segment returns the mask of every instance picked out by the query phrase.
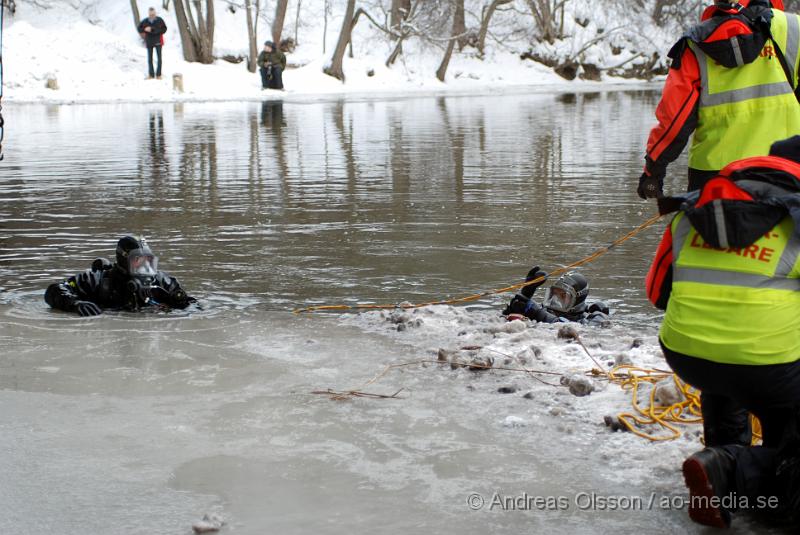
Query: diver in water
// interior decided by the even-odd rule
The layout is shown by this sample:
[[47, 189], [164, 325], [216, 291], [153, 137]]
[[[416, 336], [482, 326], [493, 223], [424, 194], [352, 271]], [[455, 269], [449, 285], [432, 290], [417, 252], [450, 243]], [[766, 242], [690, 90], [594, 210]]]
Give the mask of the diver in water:
[[609, 319], [609, 309], [607, 305], [600, 301], [587, 305], [586, 300], [589, 293], [589, 284], [587, 279], [579, 273], [574, 271], [563, 274], [547, 289], [542, 305], [532, 299], [536, 289], [547, 281], [547, 274], [537, 266], [530, 270], [526, 278], [526, 282], [542, 278], [540, 281], [524, 287], [514, 297], [503, 312], [509, 321], [524, 318], [543, 323], [574, 322], [589, 324], [601, 324]]
[[125, 236], [119, 240], [116, 250], [116, 263], [113, 264], [105, 258], [97, 258], [90, 269], [69, 278], [59, 283], [51, 284], [45, 292], [45, 301], [53, 308], [76, 313], [82, 316], [95, 316], [101, 314], [104, 309], [119, 309], [132, 311], [150, 307], [173, 308], [184, 309], [197, 300], [187, 295], [175, 278], [157, 269], [158, 258], [154, 255], [144, 239], [137, 239], [130, 236]]

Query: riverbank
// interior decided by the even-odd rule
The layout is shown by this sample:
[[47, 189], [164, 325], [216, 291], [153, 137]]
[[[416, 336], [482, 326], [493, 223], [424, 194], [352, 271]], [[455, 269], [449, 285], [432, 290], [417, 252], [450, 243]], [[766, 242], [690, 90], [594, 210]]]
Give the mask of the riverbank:
[[[445, 82], [438, 81], [434, 75], [440, 60], [439, 54], [415, 53], [410, 43], [407, 53], [391, 68], [385, 66], [386, 46], [378, 44], [365, 28], [363, 34], [355, 34], [355, 57], [345, 59], [345, 83], [322, 73], [332, 47], [323, 47], [313, 32], [289, 57], [289, 67], [284, 75], [286, 92], [261, 91], [259, 74], [248, 72], [245, 62], [233, 63], [221, 59], [210, 65], [184, 62], [181, 56], [180, 41], [172, 12], [162, 13], [171, 29], [165, 38], [163, 80], [147, 80], [146, 49], [132, 27], [129, 6], [121, 2], [96, 2], [92, 7], [79, 11], [67, 5], [45, 9], [28, 6], [7, 18], [4, 30], [4, 101], [58, 103], [221, 101], [280, 99], [289, 100], [314, 100], [330, 96], [363, 97], [377, 95], [392, 98], [414, 94], [477, 94], [537, 91], [581, 91], [643, 86], [644, 81], [602, 76], [602, 81], [566, 80], [541, 63], [522, 58], [516, 47], [491, 47], [483, 58], [467, 51], [453, 55]], [[241, 13], [218, 13], [216, 55], [237, 58], [246, 53], [246, 39], [242, 38]], [[173, 75], [182, 76], [183, 92], [176, 90], [173, 85]]]

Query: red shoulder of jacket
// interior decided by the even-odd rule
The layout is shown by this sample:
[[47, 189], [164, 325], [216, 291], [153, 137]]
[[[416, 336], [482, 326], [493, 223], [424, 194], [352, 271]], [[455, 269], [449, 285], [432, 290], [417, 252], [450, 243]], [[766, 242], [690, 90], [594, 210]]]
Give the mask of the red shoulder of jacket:
[[796, 177], [800, 180], [800, 163], [784, 158], [776, 156], [758, 156], [740, 160], [733, 162], [724, 168], [720, 173], [721, 176], [728, 177], [737, 172], [750, 168], [765, 168], [788, 173]]

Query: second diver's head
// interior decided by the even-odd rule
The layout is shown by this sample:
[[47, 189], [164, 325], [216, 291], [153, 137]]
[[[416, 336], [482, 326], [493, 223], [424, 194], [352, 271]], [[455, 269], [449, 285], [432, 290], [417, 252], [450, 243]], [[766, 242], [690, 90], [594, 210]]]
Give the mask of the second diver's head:
[[131, 278], [146, 283], [152, 282], [157, 273], [158, 257], [154, 255], [144, 238], [135, 238], [131, 236], [125, 236], [118, 241], [116, 252], [116, 262], [118, 269]]
[[547, 289], [543, 304], [548, 310], [560, 316], [567, 316], [580, 313], [585, 307], [585, 302], [589, 292], [589, 284], [587, 279], [578, 272], [573, 271], [564, 274]]

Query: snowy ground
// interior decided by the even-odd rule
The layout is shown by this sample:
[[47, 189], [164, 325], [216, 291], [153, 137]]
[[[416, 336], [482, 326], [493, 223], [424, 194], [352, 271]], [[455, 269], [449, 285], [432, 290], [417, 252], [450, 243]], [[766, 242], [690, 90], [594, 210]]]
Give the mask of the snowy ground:
[[[527, 426], [531, 417], [545, 409], [551, 415], [561, 418], [564, 427], [576, 432], [608, 433], [599, 453], [605, 459], [621, 447], [636, 457], [637, 450], [645, 460], [650, 456], [647, 440], [625, 433], [614, 433], [605, 428], [604, 416], [632, 411], [630, 393], [602, 379], [588, 379], [592, 389], [589, 395], [573, 396], [565, 385], [559, 385], [560, 377], [583, 376], [596, 367], [593, 357], [608, 371], [621, 362], [648, 369], [669, 370], [658, 344], [656, 324], [645, 324], [617, 319], [604, 326], [568, 325], [576, 330], [592, 357], [575, 340], [558, 337], [564, 324], [549, 325], [526, 321], [506, 322], [495, 309], [483, 310], [466, 307], [436, 306], [408, 311], [372, 312], [342, 317], [346, 321], [369, 331], [383, 334], [418, 347], [421, 358], [454, 360], [463, 364], [491, 362], [490, 366], [543, 371], [540, 375], [495, 369], [488, 373], [443, 365], [443, 369], [452, 369], [466, 377], [486, 375], [480, 382], [486, 381], [498, 388], [507, 387], [502, 393], [534, 400], [532, 410], [503, 416], [500, 421], [507, 426]], [[687, 454], [700, 447], [701, 425], [685, 425], [681, 439], [659, 444], [659, 468], [673, 471]], [[391, 391], [403, 385], [391, 373], [369, 390]], [[632, 472], [619, 474], [623, 478], [648, 476], [641, 468], [631, 464]], [[641, 429], [658, 437], [667, 435], [655, 425]], [[650, 393], [646, 386], [639, 396], [644, 406]]]
[[[594, 89], [616, 83], [628, 85], [635, 82], [609, 78], [605, 82], [567, 81], [542, 64], [519, 58], [519, 49], [490, 46], [483, 61], [468, 53], [453, 55], [445, 84], [434, 77], [441, 53], [415, 53], [413, 43], [409, 44], [405, 55], [391, 69], [384, 66], [389, 44], [376, 42], [368, 27], [361, 24], [354, 36], [356, 55], [345, 60], [346, 84], [322, 73], [335, 42], [338, 20], [332, 19], [327, 36], [327, 53], [322, 53], [321, 33], [316, 28], [306, 29], [300, 38], [301, 46], [288, 58], [290, 67], [284, 75], [286, 94], [272, 91], [261, 92], [259, 75], [247, 71], [245, 63], [234, 64], [219, 60], [212, 66], [183, 62], [173, 12], [161, 12], [170, 29], [165, 37], [163, 80], [147, 80], [146, 50], [138, 34], [133, 30], [129, 4], [118, 0], [99, 0], [77, 10], [65, 3], [47, 10], [22, 3], [14, 17], [7, 17], [4, 33], [5, 100], [19, 102], [74, 102], [217, 100], [252, 100], [268, 98], [311, 98], [329, 94], [386, 95], [439, 92], [483, 92], [535, 86], [551, 89], [573, 90]], [[242, 12], [233, 13], [221, 8], [217, 15], [216, 52], [217, 56], [246, 54], [247, 44]], [[183, 74], [185, 92], [181, 95], [173, 90], [172, 75]], [[595, 46], [586, 53], [592, 62], [602, 61], [603, 50]], [[46, 84], [51, 77], [57, 80], [58, 90], [48, 89]], [[612, 61], [624, 61], [624, 54]]]

